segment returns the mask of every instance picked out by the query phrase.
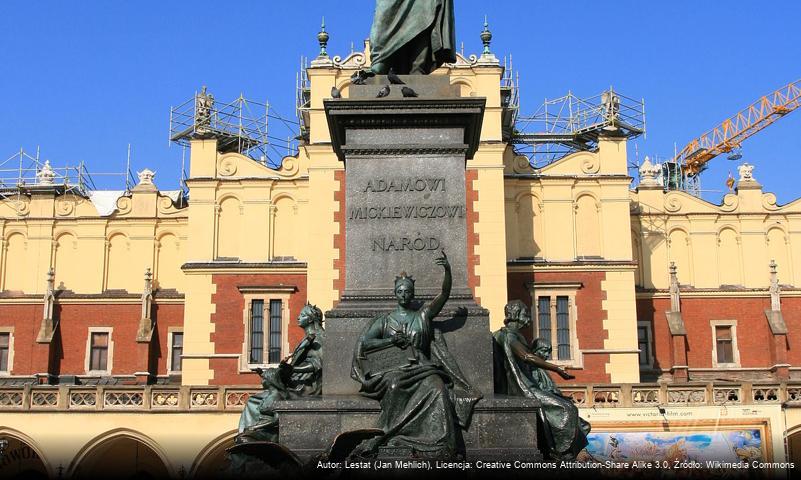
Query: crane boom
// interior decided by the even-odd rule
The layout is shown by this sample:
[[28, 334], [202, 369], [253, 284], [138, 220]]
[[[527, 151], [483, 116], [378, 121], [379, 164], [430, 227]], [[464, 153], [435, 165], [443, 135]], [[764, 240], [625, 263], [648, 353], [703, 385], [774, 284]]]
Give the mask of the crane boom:
[[743, 141], [797, 108], [801, 105], [801, 78], [761, 98], [733, 116], [727, 119], [716, 127], [690, 142], [675, 155], [673, 162], [683, 165], [682, 169], [686, 175], [693, 177], [703, 170], [705, 164], [713, 158], [722, 153], [726, 153], [739, 146]]

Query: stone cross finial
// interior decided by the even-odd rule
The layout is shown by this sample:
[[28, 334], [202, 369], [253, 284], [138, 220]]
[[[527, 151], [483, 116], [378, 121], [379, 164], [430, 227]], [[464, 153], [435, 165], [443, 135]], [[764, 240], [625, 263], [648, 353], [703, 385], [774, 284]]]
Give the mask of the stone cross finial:
[[318, 41], [320, 46], [320, 51], [318, 55], [320, 57], [328, 57], [327, 50], [327, 44], [329, 39], [329, 35], [325, 29], [325, 22], [323, 16], [321, 24], [321, 29], [317, 36]]
[[677, 276], [677, 268], [675, 262], [671, 262], [669, 270], [670, 272], [670, 285], [669, 289], [671, 302], [671, 312], [680, 312], [680, 291], [679, 284]]
[[639, 169], [640, 177], [640, 186], [658, 186], [660, 185], [657, 179], [658, 174], [661, 172], [661, 168], [659, 164], [655, 165], [651, 163], [650, 158], [646, 156], [645, 160]]
[[482, 55], [491, 55], [490, 45], [492, 38], [492, 34], [489, 29], [488, 26], [487, 16], [485, 15], [484, 23], [484, 27], [480, 35], [483, 45], [483, 50]]
[[739, 182], [746, 182], [755, 181], [753, 174], [754, 166], [748, 163], [744, 163], [738, 167], [739, 177]]
[[769, 265], [770, 269], [770, 288], [769, 288], [771, 300], [771, 311], [781, 311], [780, 298], [780, 288], [778, 280], [777, 270], [777, 266], [776, 261], [772, 259]]
[[53, 185], [56, 174], [52, 168], [48, 160], [46, 160], [45, 163], [41, 169], [37, 171], [36, 178], [37, 176], [37, 183], [41, 185]]
[[155, 176], [156, 172], [150, 170], [146, 168], [142, 171], [137, 173], [139, 180], [138, 185], [154, 185], [153, 180]]

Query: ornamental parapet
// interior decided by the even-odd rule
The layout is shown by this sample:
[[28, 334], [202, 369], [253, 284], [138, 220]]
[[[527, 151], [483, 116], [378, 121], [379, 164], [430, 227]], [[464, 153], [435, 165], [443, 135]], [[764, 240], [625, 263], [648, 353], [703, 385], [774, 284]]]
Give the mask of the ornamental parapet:
[[[18, 411], [103, 412], [189, 412], [240, 412], [251, 395], [261, 390], [254, 386], [130, 386], [27, 386], [0, 387], [0, 411], [9, 412]], [[560, 386], [563, 394], [571, 399], [580, 408], [695, 407], [700, 406], [761, 405], [780, 405], [790, 408], [801, 408], [801, 383], [714, 383], [710, 382], [675, 385], [652, 383], [626, 384], [573, 384]]]

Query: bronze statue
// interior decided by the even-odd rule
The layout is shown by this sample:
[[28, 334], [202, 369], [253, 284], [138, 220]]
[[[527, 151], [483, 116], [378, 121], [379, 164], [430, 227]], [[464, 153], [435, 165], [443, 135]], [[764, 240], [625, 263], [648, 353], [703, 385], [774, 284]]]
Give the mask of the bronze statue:
[[260, 373], [264, 390], [257, 394], [250, 396], [240, 418], [239, 433], [236, 438], [236, 443], [240, 444], [255, 441], [278, 442], [278, 419], [272, 407], [275, 401], [320, 394], [322, 389], [322, 363], [324, 330], [322, 326], [323, 315], [320, 309], [314, 305], [306, 304], [298, 316], [297, 323], [307, 334], [290, 355], [282, 360], [277, 367], [256, 370]]
[[493, 334], [495, 342], [495, 389], [496, 393], [537, 398], [541, 403], [540, 416], [548, 453], [552, 458], [565, 460], [574, 459], [587, 444], [587, 436], [590, 431], [590, 424], [579, 417], [577, 408], [570, 398], [563, 396], [546, 371], [553, 371], [565, 379], [575, 378], [562, 368], [547, 361], [551, 353], [551, 346], [548, 341], [536, 338], [531, 349], [520, 331], [531, 323], [526, 306], [518, 300], [508, 303], [505, 308], [505, 326]]
[[354, 77], [354, 83], [363, 83], [365, 78], [378, 74], [385, 75], [392, 69], [397, 74], [428, 74], [443, 64], [456, 61], [455, 23], [453, 0], [376, 0], [375, 13], [370, 35], [371, 51], [371, 66], [369, 70], [358, 72]]
[[413, 455], [435, 458], [450, 458], [463, 453], [463, 447], [458, 440], [458, 428], [468, 426], [474, 404], [482, 395], [471, 387], [448, 352], [441, 333], [431, 322], [439, 314], [449, 297], [452, 283], [450, 264], [443, 251], [436, 263], [445, 269], [441, 293], [426, 306], [416, 309], [414, 305], [414, 280], [404, 273], [396, 278], [394, 291], [398, 306], [393, 312], [376, 317], [363, 331], [357, 343], [353, 360], [352, 377], [362, 385], [361, 392], [366, 396], [380, 400], [381, 410], [378, 424], [383, 434], [363, 442], [354, 451], [353, 456], [374, 456], [380, 447], [403, 450]]

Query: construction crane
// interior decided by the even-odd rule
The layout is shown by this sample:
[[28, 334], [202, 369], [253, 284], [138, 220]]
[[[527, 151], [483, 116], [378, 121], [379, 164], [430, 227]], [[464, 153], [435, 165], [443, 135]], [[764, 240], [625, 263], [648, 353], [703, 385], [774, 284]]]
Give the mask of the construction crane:
[[794, 110], [801, 105], [801, 78], [761, 98], [733, 116], [725, 120], [721, 124], [685, 145], [669, 163], [681, 166], [681, 173], [687, 178], [691, 179], [695, 177], [706, 168], [706, 163], [722, 153], [728, 153], [738, 148], [743, 141], [760, 131]]

